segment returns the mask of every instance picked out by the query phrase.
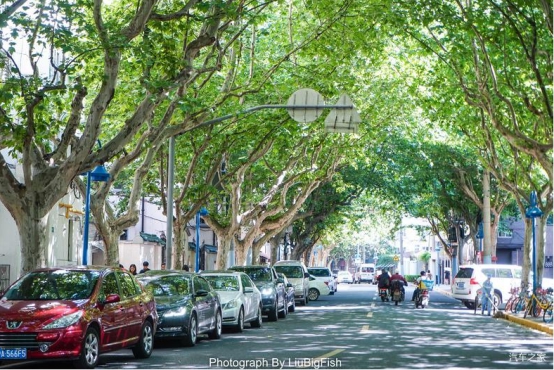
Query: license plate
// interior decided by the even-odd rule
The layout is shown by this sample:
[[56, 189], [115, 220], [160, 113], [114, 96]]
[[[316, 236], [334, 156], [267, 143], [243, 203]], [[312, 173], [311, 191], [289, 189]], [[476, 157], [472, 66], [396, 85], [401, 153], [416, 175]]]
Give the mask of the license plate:
[[465, 283], [463, 282], [458, 282], [457, 285], [458, 288], [463, 289], [465, 287]]
[[0, 348], [0, 359], [8, 360], [13, 359], [26, 359], [27, 357], [27, 349], [25, 348], [9, 348], [11, 349]]

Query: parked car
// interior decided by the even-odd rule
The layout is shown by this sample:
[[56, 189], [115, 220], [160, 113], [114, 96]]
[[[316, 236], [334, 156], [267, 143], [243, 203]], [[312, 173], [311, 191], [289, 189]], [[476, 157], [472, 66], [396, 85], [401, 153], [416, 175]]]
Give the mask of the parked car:
[[76, 367], [92, 369], [96, 367], [101, 353], [131, 347], [135, 358], [147, 358], [151, 355], [153, 347], [153, 337], [157, 327], [158, 318], [155, 307], [155, 301], [151, 294], [144, 290], [134, 277], [123, 269], [97, 266], [83, 266], [79, 267], [57, 267], [37, 269], [24, 275], [9, 287], [0, 299], [0, 360], [45, 360], [54, 359], [73, 360]]
[[240, 272], [209, 272], [201, 274], [210, 284], [218, 294], [222, 305], [223, 325], [235, 328], [239, 332], [243, 332], [245, 322], [250, 323], [251, 327], [259, 328], [262, 324], [262, 301], [260, 292], [247, 274]]
[[474, 304], [478, 291], [483, 283], [487, 279], [487, 274], [491, 274], [491, 280], [493, 284], [494, 292], [494, 302], [497, 306], [509, 297], [511, 287], [520, 287], [522, 272], [521, 266], [513, 265], [487, 264], [481, 265], [465, 265], [460, 267], [453, 281], [452, 288], [452, 296], [462, 302], [468, 309], [474, 309]]
[[354, 280], [353, 279], [352, 274], [348, 271], [339, 271], [338, 276], [339, 283], [345, 283], [352, 284]]
[[286, 305], [284, 281], [277, 276], [277, 273], [274, 268], [263, 265], [252, 265], [248, 266], [234, 266], [229, 268], [230, 271], [237, 271], [246, 273], [255, 284], [260, 291], [262, 296], [262, 313], [268, 316], [269, 321], [277, 321], [278, 317], [285, 318], [288, 312]]
[[358, 268], [356, 272], [357, 273], [359, 273], [359, 283], [364, 282], [376, 284], [375, 275], [375, 264], [371, 263], [362, 263]]
[[309, 274], [307, 268], [302, 262], [295, 260], [284, 260], [276, 262], [273, 266], [278, 273], [283, 273], [294, 286], [295, 290], [295, 299], [302, 305], [308, 304], [308, 299], [309, 279], [308, 281]]
[[210, 339], [217, 339], [221, 337], [222, 327], [222, 311], [219, 296], [211, 286], [206, 279], [197, 274], [184, 271], [168, 270], [151, 270], [138, 275], [138, 279], [154, 297], [159, 318], [159, 323], [155, 338], [172, 338], [180, 340], [183, 345], [192, 347], [196, 344], [198, 335], [207, 333]]
[[332, 295], [337, 291], [337, 287], [335, 282], [335, 278], [331, 271], [328, 267], [309, 267], [308, 270], [309, 273], [329, 286]]
[[295, 290], [293, 284], [290, 283], [284, 274], [280, 273], [278, 273], [279, 278], [283, 279], [285, 288], [285, 292], [286, 302], [288, 308], [288, 312], [294, 312], [295, 310]]
[[309, 280], [309, 290], [308, 295], [309, 299], [313, 301], [317, 300], [320, 296], [321, 295], [330, 295], [331, 293], [329, 286], [322, 281], [317, 279], [314, 275], [310, 275]]

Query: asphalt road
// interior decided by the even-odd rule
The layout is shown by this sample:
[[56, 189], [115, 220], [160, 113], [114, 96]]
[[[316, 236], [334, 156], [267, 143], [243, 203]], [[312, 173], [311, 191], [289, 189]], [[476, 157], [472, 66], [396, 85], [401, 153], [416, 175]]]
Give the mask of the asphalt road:
[[[225, 330], [221, 339], [212, 341], [204, 338], [193, 348], [184, 348], [172, 342], [157, 342], [152, 356], [145, 360], [135, 360], [130, 349], [102, 355], [99, 369], [173, 369], [184, 368], [207, 369], [288, 369], [292, 368], [359, 369], [387, 369], [396, 368], [429, 369], [455, 368], [460, 369], [553, 369], [553, 344], [551, 336], [504, 320], [474, 314], [454, 299], [435, 291], [431, 292], [430, 307], [416, 310], [411, 300], [395, 306], [389, 302], [382, 303], [376, 295], [376, 287], [368, 284], [356, 285], [340, 284], [335, 296], [324, 296], [304, 307], [297, 307], [296, 312], [277, 322], [264, 322], [261, 329], [247, 328], [242, 334]], [[68, 362], [9, 364], [10, 368], [72, 368]], [[413, 288], [408, 286], [406, 295], [410, 300]]]

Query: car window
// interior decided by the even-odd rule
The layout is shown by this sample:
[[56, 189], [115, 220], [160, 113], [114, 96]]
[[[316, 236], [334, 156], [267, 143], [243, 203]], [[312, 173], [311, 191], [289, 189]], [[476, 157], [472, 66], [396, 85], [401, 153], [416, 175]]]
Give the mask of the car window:
[[253, 284], [249, 277], [246, 275], [241, 274], [240, 276], [242, 284], [244, 288], [251, 287], [253, 287]]
[[461, 268], [458, 272], [455, 277], [458, 278], [465, 278], [470, 279], [472, 276], [473, 272], [473, 268]]
[[146, 284], [146, 289], [149, 291], [155, 296], [182, 296], [190, 294], [191, 290], [190, 284], [190, 280], [188, 277], [180, 275], [171, 275], [169, 276], [163, 276], [157, 279], [152, 280]]
[[101, 300], [105, 300], [107, 296], [111, 294], [120, 294], [116, 278], [115, 273], [109, 273], [104, 279], [102, 285], [102, 291], [100, 296]]
[[513, 274], [514, 278], [521, 279], [522, 273], [523, 272], [519, 269], [514, 269]]
[[308, 270], [310, 274], [311, 274], [317, 277], [327, 277], [331, 276], [330, 271], [327, 269], [311, 269], [309, 268]]
[[513, 278], [511, 269], [507, 268], [497, 268], [496, 271], [496, 277], [499, 278]]
[[[122, 272], [118, 271], [117, 273], [119, 278], [122, 290], [122, 293], [123, 297], [127, 298], [132, 297], [138, 294], [140, 294], [140, 289], [141, 288], [136, 285], [134, 280], [129, 273], [125, 272]], [[138, 292], [137, 290], [138, 287]]]
[[[213, 290], [213, 289], [207, 280], [202, 277], [196, 277], [197, 283], [200, 287], [200, 289], [210, 292]], [[238, 287], [235, 289], [238, 290]], [[196, 292], [196, 289], [195, 290]]]
[[17, 283], [12, 286], [3, 296], [10, 300], [76, 300], [88, 298], [91, 295], [99, 277], [100, 273], [96, 271], [82, 271], [60, 270], [48, 271], [33, 272], [28, 274]]
[[274, 266], [275, 270], [278, 272], [282, 273], [288, 278], [303, 278], [304, 276], [302, 267], [298, 266]]
[[222, 275], [207, 275], [203, 277], [210, 283], [211, 287], [217, 291], [239, 291], [239, 284], [238, 280], [236, 276]]
[[255, 282], [257, 281], [264, 282], [264, 281], [268, 282], [272, 281], [272, 272], [268, 269], [270, 268], [245, 268], [237, 267], [232, 269], [235, 271], [239, 271], [244, 272]]
[[481, 271], [481, 273], [486, 277], [489, 273], [491, 276], [492, 277], [496, 277], [495, 270], [495, 268], [483, 268]]

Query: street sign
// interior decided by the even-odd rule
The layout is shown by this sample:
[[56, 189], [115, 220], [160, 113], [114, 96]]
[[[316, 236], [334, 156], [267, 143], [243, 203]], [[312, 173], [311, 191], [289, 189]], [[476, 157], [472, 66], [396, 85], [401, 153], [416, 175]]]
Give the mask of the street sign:
[[394, 261], [397, 262], [399, 261], [399, 256], [395, 255], [393, 258]]
[[[359, 123], [361, 123], [361, 117], [355, 109], [332, 109], [325, 121], [325, 129], [327, 132], [344, 133], [357, 133], [358, 131]], [[343, 93], [336, 105], [347, 106], [354, 106], [349, 96]]]
[[305, 123], [312, 122], [319, 118], [323, 112], [325, 105], [324, 97], [315, 90], [306, 88], [295, 91], [290, 97], [287, 102], [287, 106], [321, 106], [321, 108], [286, 108], [291, 118], [298, 122], [303, 122]]

